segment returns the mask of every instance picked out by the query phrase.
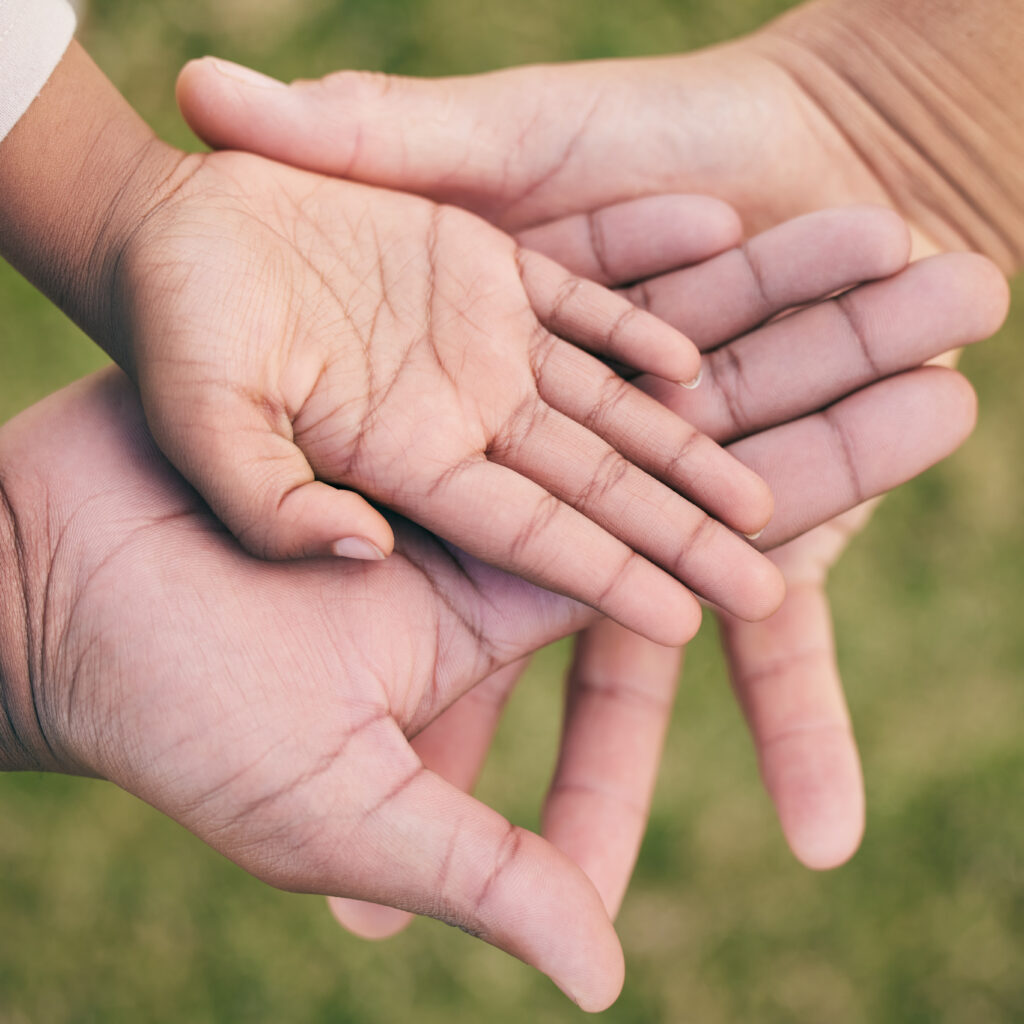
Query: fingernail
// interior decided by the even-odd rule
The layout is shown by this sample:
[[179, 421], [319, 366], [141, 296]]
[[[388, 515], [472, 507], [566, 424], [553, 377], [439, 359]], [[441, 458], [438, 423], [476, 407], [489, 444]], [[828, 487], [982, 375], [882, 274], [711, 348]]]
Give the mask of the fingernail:
[[702, 368], [695, 378], [688, 382], [680, 382], [682, 387], [691, 390], [695, 389], [701, 382], [703, 375], [703, 368]]
[[755, 541], [761, 537], [765, 533], [765, 528], [762, 529], [752, 534], [743, 534], [744, 537], [750, 541]]
[[206, 60], [210, 62], [214, 69], [229, 79], [249, 87], [281, 89], [287, 88], [286, 84], [276, 79], [239, 64], [214, 57], [207, 57]]
[[337, 556], [361, 560], [384, 560], [386, 556], [383, 551], [370, 541], [359, 537], [347, 537], [335, 541], [331, 546], [332, 553]]

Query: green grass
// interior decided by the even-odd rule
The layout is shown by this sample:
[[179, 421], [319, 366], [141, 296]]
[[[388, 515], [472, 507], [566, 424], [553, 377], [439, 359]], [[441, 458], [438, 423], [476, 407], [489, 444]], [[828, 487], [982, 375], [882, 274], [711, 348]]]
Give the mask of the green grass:
[[[1000, 337], [968, 353], [964, 365], [983, 398], [979, 430], [961, 453], [889, 499], [832, 578], [840, 657], [865, 764], [870, 815], [864, 847], [851, 864], [831, 874], [812, 874], [792, 862], [777, 831], [710, 631], [695, 642], [671, 731], [651, 826], [619, 926], [629, 962], [626, 990], [607, 1021], [994, 1024], [1024, 1020], [1024, 632], [1020, 621], [1024, 598], [1024, 423], [1018, 398], [1024, 377], [1024, 294], [1019, 291], [1016, 312]], [[150, 809], [106, 784], [53, 777], [15, 776], [0, 779], [0, 1024], [136, 1024], [242, 1022], [450, 1024], [453, 1020], [564, 1022], [583, 1018], [543, 978], [482, 944], [427, 920], [386, 945], [363, 944], [335, 928], [320, 900], [280, 894], [256, 882]], [[665, 0], [484, 3], [477, 0], [108, 0], [96, 3], [84, 39], [100, 63], [163, 134], [181, 143], [188, 138], [170, 100], [174, 72], [186, 58], [214, 51], [283, 77], [314, 76], [344, 65], [429, 74], [477, 70], [510, 63], [686, 49], [753, 27], [786, 3]], [[0, 267], [1, 418], [103, 362], [101, 355], [12, 272]], [[530, 680], [514, 698], [480, 792], [518, 822], [532, 825], [556, 744], [564, 645], [543, 653]]]

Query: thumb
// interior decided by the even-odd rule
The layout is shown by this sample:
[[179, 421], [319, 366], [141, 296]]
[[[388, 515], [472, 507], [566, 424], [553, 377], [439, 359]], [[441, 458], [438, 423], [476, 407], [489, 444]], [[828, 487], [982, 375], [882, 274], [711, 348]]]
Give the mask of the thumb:
[[568, 149], [578, 146], [580, 129], [593, 107], [593, 86], [587, 74], [560, 80], [556, 120], [542, 76], [550, 70], [536, 67], [528, 80], [517, 69], [475, 76], [426, 80], [344, 70], [319, 80], [285, 84], [237, 64], [209, 57], [187, 63], [176, 84], [179, 107], [191, 128], [212, 147], [244, 150], [316, 172], [417, 193], [472, 209], [492, 219], [532, 193], [559, 169]]
[[[309, 772], [270, 807], [264, 801], [248, 819], [240, 815], [227, 852], [263, 880], [284, 889], [350, 897], [436, 918], [484, 940], [542, 971], [583, 1010], [600, 1011], [612, 1004], [622, 989], [624, 966], [620, 944], [597, 891], [576, 864], [540, 836], [512, 825], [507, 819], [424, 767], [390, 717], [374, 717], [352, 730], [320, 770]], [[214, 837], [223, 850], [226, 835]], [[265, 842], [254, 841], [255, 836], [270, 836]]]
[[318, 480], [304, 455], [291, 439], [276, 431], [264, 413], [247, 396], [223, 394], [217, 403], [199, 403], [188, 417], [159, 405], [146, 413], [155, 441], [199, 492], [217, 516], [249, 552], [261, 558], [282, 559], [336, 555], [364, 560], [384, 559], [391, 551], [395, 540], [389, 522], [361, 496]]

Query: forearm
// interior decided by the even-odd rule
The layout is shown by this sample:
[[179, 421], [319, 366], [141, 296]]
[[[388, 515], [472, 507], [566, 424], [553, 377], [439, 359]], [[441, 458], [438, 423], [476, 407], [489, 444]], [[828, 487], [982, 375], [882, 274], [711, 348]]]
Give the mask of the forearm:
[[174, 172], [180, 165], [183, 154], [160, 142], [79, 45], [73, 42], [46, 86], [0, 146], [0, 253], [123, 364], [129, 359], [110, 320], [111, 294], [118, 255], [126, 240], [158, 196], [173, 186]]
[[755, 43], [794, 77], [810, 100], [830, 117], [887, 191], [895, 206], [943, 247], [979, 249], [1011, 273], [1024, 263], [1024, 61], [1024, 14], [1013, 0], [959, 3], [949, 0], [821, 0], [800, 7], [759, 32]]

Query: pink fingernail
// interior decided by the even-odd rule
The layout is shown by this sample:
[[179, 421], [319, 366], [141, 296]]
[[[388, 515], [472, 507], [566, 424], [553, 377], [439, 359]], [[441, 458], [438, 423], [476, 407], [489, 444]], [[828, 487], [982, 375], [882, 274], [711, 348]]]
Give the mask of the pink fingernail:
[[744, 537], [750, 541], [755, 541], [761, 537], [765, 533], [765, 528], [762, 529], [752, 534], [743, 534]]
[[276, 79], [239, 64], [214, 57], [208, 57], [207, 59], [218, 72], [234, 81], [247, 86], [263, 88], [285, 89], [288, 85]]
[[331, 550], [334, 555], [347, 558], [378, 561], [386, 558], [385, 553], [374, 544], [365, 538], [355, 537], [347, 537], [335, 541], [331, 546]]
[[701, 382], [703, 375], [703, 368], [702, 368], [695, 378], [688, 382], [680, 382], [681, 386], [689, 390], [695, 389]]

